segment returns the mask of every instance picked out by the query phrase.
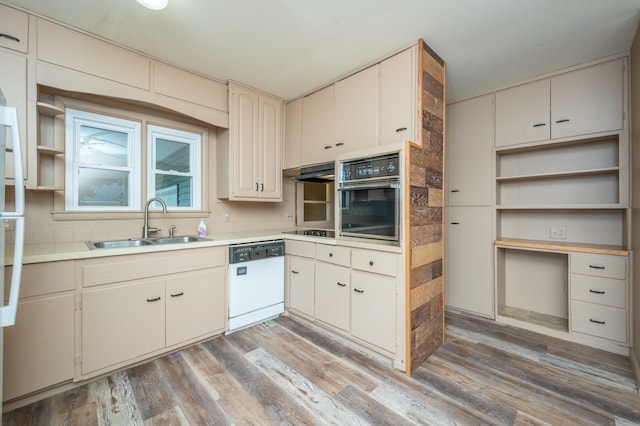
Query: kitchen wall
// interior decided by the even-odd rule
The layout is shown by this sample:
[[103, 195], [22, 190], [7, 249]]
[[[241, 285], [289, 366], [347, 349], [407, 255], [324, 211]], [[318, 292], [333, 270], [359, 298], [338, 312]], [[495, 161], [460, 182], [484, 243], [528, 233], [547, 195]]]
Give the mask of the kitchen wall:
[[632, 305], [633, 309], [632, 326], [633, 333], [632, 340], [632, 352], [631, 356], [637, 379], [640, 383], [640, 264], [640, 27], [636, 33], [631, 50], [630, 70], [631, 92], [631, 110], [632, 174], [632, 192], [631, 196], [632, 204], [632, 249], [634, 253], [633, 258]]
[[[169, 226], [176, 225], [175, 235], [191, 235], [196, 234], [200, 217], [204, 217], [209, 237], [220, 233], [292, 228], [295, 220], [286, 217], [295, 213], [294, 192], [294, 182], [289, 178], [283, 178], [283, 202], [232, 202], [217, 199], [215, 187], [218, 178], [215, 168], [216, 142], [215, 129], [210, 129], [208, 157], [204, 167], [208, 167], [208, 206], [204, 208], [209, 211], [195, 217], [173, 217], [170, 213], [166, 215], [155, 213], [150, 214], [150, 224], [161, 228], [160, 235], [168, 235]], [[54, 193], [45, 191], [41, 192], [26, 191], [25, 240], [26, 244], [59, 243], [78, 241], [128, 238], [141, 236], [143, 223], [143, 213], [136, 214], [134, 218], [99, 220], [54, 220], [52, 213], [54, 209]], [[5, 234], [10, 244], [14, 236], [11, 230]], [[10, 207], [13, 194], [11, 190], [6, 197]]]

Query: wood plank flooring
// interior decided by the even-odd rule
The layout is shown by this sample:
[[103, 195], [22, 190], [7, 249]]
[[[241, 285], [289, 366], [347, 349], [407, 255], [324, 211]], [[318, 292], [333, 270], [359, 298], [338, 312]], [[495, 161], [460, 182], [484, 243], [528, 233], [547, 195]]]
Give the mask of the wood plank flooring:
[[242, 425], [311, 424], [362, 425], [449, 424], [468, 425], [640, 425], [640, 400], [627, 358], [483, 320], [449, 312], [447, 316], [447, 342], [409, 377], [354, 350], [325, 333], [286, 317], [208, 341], [4, 414], [3, 425]]

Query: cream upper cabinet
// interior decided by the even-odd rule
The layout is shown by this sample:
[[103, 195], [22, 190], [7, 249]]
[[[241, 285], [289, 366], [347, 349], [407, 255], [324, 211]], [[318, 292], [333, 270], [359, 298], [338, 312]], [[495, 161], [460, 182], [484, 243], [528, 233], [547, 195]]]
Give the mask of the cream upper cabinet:
[[378, 137], [377, 132], [379, 98], [378, 91], [379, 65], [375, 65], [368, 68], [335, 83], [335, 154], [355, 151], [376, 146]]
[[335, 125], [334, 110], [335, 106], [334, 102], [335, 98], [335, 86], [331, 85], [303, 98], [302, 136], [301, 151], [301, 165], [308, 165], [317, 164], [334, 161]]
[[417, 113], [417, 101], [418, 97], [417, 90], [417, 49], [415, 46], [380, 62], [380, 128], [379, 141], [381, 145], [405, 141], [417, 142], [417, 126], [418, 122]]
[[[21, 141], [23, 160], [24, 179], [28, 179], [29, 175], [27, 168], [27, 79], [27, 58], [23, 55], [13, 52], [0, 49], [0, 66], [3, 70], [2, 75], [2, 81], [0, 87], [7, 101], [7, 105], [16, 108], [18, 117], [19, 133]], [[10, 179], [14, 178], [13, 155], [11, 152], [6, 152], [6, 177]], [[11, 147], [13, 143], [8, 141], [8, 146]]]
[[[0, 47], [14, 50], [23, 53], [27, 53], [28, 49], [28, 38], [29, 18], [28, 14], [4, 5], [0, 5], [0, 31], [3, 35], [0, 39]], [[3, 79], [9, 74], [3, 69]]]
[[446, 160], [446, 206], [470, 205], [490, 205], [492, 201], [492, 151], [491, 147], [493, 138], [493, 95], [483, 96], [447, 105], [447, 129]]
[[551, 130], [552, 138], [561, 138], [622, 129], [623, 125], [624, 75], [624, 63], [623, 58], [588, 67], [551, 78]]
[[284, 152], [283, 169], [289, 169], [299, 167], [301, 163], [302, 123], [303, 109], [303, 98], [298, 99], [285, 105], [285, 135]]
[[496, 147], [572, 137], [619, 130], [623, 128], [625, 86], [624, 81], [625, 65], [624, 58], [605, 62], [500, 91], [496, 93]]
[[495, 143], [496, 147], [547, 140], [550, 138], [551, 127], [550, 122], [550, 79], [545, 79], [503, 90], [495, 93], [496, 129]]
[[229, 181], [230, 185], [228, 199], [233, 200], [282, 201], [282, 121], [283, 101], [237, 84], [229, 83], [230, 108], [229, 149], [230, 162], [229, 167]]

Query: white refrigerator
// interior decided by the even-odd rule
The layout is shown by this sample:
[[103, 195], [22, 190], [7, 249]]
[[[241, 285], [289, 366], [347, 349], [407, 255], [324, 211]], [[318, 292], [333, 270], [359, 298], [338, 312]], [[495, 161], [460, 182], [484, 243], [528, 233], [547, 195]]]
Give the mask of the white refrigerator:
[[[24, 233], [24, 187], [22, 154], [18, 128], [17, 109], [8, 106], [4, 95], [0, 89], [0, 222], [2, 226], [0, 234], [0, 288], [3, 302], [0, 308], [0, 327], [4, 328], [15, 324], [22, 268]], [[15, 184], [12, 189], [6, 190], [7, 158], [13, 163], [13, 176]], [[5, 275], [5, 258], [8, 258], [13, 266], [10, 280], [10, 287], [7, 298], [5, 288]], [[3, 329], [0, 329], [0, 408], [2, 403], [2, 363], [4, 343], [4, 336]], [[6, 246], [5, 229], [7, 225], [15, 230], [14, 240], [12, 244], [12, 253], [5, 253], [11, 246]], [[6, 203], [7, 194], [13, 203]], [[7, 211], [7, 204], [12, 211]]]

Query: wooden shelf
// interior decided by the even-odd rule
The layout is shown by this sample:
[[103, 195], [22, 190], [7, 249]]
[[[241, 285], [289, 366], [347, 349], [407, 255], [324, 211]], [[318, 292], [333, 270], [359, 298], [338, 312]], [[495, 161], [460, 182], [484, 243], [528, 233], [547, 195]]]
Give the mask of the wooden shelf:
[[36, 191], [50, 192], [63, 191], [64, 191], [64, 188], [60, 187], [50, 186], [37, 186], [36, 189]]
[[65, 109], [54, 105], [43, 102], [38, 102], [36, 103], [38, 111], [41, 115], [52, 117], [60, 116], [65, 114]]
[[620, 204], [602, 204], [565, 204], [561, 205], [555, 204], [534, 204], [512, 205], [497, 205], [496, 210], [623, 210], [628, 208]]
[[505, 248], [515, 248], [533, 250], [573, 252], [614, 255], [623, 256], [628, 256], [629, 251], [620, 246], [606, 245], [587, 244], [571, 242], [551, 241], [526, 240], [520, 239], [501, 239], [495, 241], [495, 246]]
[[593, 169], [549, 173], [529, 174], [518, 175], [512, 176], [496, 177], [496, 181], [504, 182], [511, 181], [519, 181], [539, 179], [560, 178], [569, 177], [586, 176], [608, 174], [613, 174], [615, 175], [619, 173], [619, 167], [609, 167], [605, 168]]
[[64, 154], [64, 150], [59, 148], [51, 147], [48, 146], [38, 145], [37, 148], [38, 153], [46, 155], [59, 155]]

